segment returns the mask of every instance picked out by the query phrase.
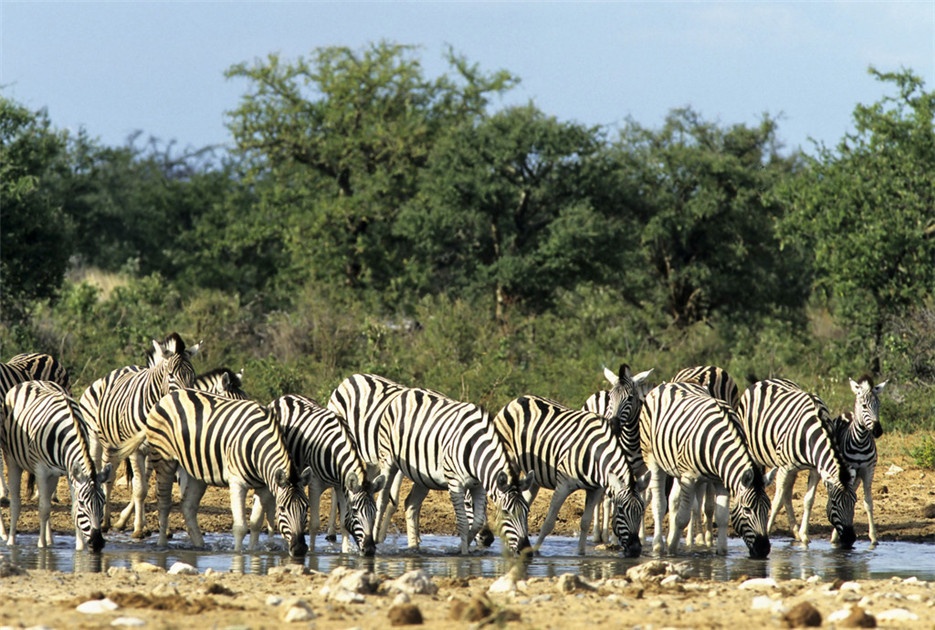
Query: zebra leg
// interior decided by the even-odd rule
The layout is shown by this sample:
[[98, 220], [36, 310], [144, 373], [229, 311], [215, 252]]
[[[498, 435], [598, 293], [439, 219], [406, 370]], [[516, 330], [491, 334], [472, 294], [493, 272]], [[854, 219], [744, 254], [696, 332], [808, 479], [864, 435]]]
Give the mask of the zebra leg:
[[381, 490], [377, 502], [377, 534], [375, 542], [380, 543], [385, 541], [392, 518], [397, 509], [402, 481], [402, 474], [395, 464], [384, 468], [382, 472], [388, 481]]
[[794, 512], [791, 506], [791, 495], [796, 475], [795, 471], [791, 471], [781, 467], [777, 470], [775, 480], [776, 488], [771, 505], [767, 529], [768, 533], [772, 529], [781, 507], [785, 506], [788, 519], [790, 532], [793, 537], [797, 539], [797, 529]]
[[702, 517], [701, 513], [702, 503], [701, 494], [704, 490], [706, 485], [705, 481], [699, 481], [696, 485], [691, 497], [690, 512], [689, 520], [686, 531], [686, 545], [689, 549], [695, 546], [696, 542], [696, 536], [698, 536], [701, 529], [701, 521]]
[[[463, 556], [468, 554], [471, 541], [476, 533], [471, 526], [465, 506], [465, 488], [459, 484], [449, 484], [448, 490], [450, 499], [455, 513], [456, 527], [461, 541], [460, 552]], [[407, 518], [409, 509], [409, 500], [407, 497]], [[475, 514], [471, 514], [471, 521], [475, 519]]]
[[669, 530], [667, 540], [667, 551], [669, 555], [677, 555], [682, 530], [688, 525], [691, 517], [692, 501], [694, 496], [695, 480], [688, 480], [678, 479], [674, 484], [669, 499]]
[[[207, 488], [207, 484], [203, 481], [190, 477], [186, 485], [186, 491], [181, 500], [180, 505], [188, 534], [193, 545], [197, 547], [204, 547], [204, 541], [202, 533], [197, 522], [197, 513], [200, 502]], [[244, 502], [243, 494], [240, 498], [240, 523], [243, 524]], [[233, 492], [230, 499], [233, 505], [234, 499]], [[235, 550], [237, 550], [237, 540], [235, 534]], [[234, 517], [236, 525], [237, 516], [235, 511]], [[243, 536], [241, 535], [241, 546]]]
[[[251, 536], [250, 544], [251, 549], [255, 548], [259, 538], [259, 534], [263, 527], [263, 523], [267, 518], [267, 511], [260, 498], [259, 494], [255, 492], [253, 498], [253, 504], [249, 518], [249, 528]], [[313, 539], [312, 548], [314, 545], [314, 537]]]
[[[419, 528], [419, 521], [421, 507], [424, 500], [428, 493], [428, 488], [415, 483], [405, 501], [406, 513], [406, 520], [408, 547], [411, 549], [417, 549], [421, 543]], [[463, 495], [461, 499], [462, 508], [463, 510]]]
[[145, 537], [145, 501], [148, 490], [149, 474], [147, 468], [146, 455], [139, 451], [131, 455], [129, 459], [132, 472], [132, 496], [131, 500], [121, 513], [120, 517], [113, 527], [121, 531], [125, 526], [132, 513], [134, 519], [133, 531], [131, 537], [135, 539], [141, 539]]
[[730, 498], [728, 489], [723, 484], [719, 483], [716, 485], [710, 482], [705, 483], [711, 487], [713, 498], [711, 502], [713, 505], [713, 516], [716, 521], [718, 530], [718, 537], [716, 549], [716, 555], [727, 555], [728, 547], [729, 509], [729, 502]]
[[[232, 482], [230, 487], [239, 489], [230, 493], [232, 515], [234, 524], [234, 531], [235, 551], [242, 551], [242, 542], [248, 531], [250, 535], [249, 546], [249, 552], [255, 552], [259, 541], [259, 535], [265, 522], [276, 523], [275, 512], [276, 508], [274, 495], [267, 488], [259, 488], [254, 491], [254, 507], [247, 523], [244, 524], [243, 517], [245, 516], [246, 500], [249, 489], [237, 482]], [[270, 525], [270, 537], [274, 536], [275, 526]], [[237, 521], [238, 514], [241, 518], [239, 531]], [[238, 550], [238, 531], [242, 532], [239, 536], [240, 545]]]
[[654, 530], [653, 539], [653, 554], [661, 554], [663, 549], [662, 532], [662, 524], [666, 509], [666, 495], [664, 491], [667, 475], [659, 468], [651, 468], [651, 481], [649, 486], [652, 504]]
[[703, 497], [704, 531], [704, 543], [706, 547], [711, 547], [713, 543], [715, 518], [716, 518], [716, 489], [714, 484], [708, 482], [706, 485], [706, 490]]
[[[869, 536], [871, 544], [870, 547], [873, 548], [877, 545], [877, 532], [873, 516], [873, 504], [871, 488], [874, 474], [875, 466], [871, 466], [859, 470], [856, 479], [858, 484], [863, 480], [864, 492], [864, 507], [867, 514], [869, 531]], [[834, 529], [835, 535], [838, 531]]]
[[600, 507], [604, 494], [604, 489], [599, 487], [586, 490], [586, 498], [585, 507], [582, 513], [580, 525], [578, 548], [578, 555], [585, 555], [587, 535], [595, 511]]
[[157, 518], [159, 533], [158, 546], [166, 546], [168, 542], [168, 520], [172, 502], [172, 489], [178, 462], [170, 462], [163, 460], [154, 460], [152, 464], [156, 474]]
[[[314, 551], [315, 547], [315, 541], [320, 528], [320, 509], [321, 497], [325, 489], [324, 485], [318, 477], [314, 477], [308, 487], [309, 513], [308, 533], [309, 537], [309, 551]], [[338, 488], [334, 487], [332, 490], [332, 509], [337, 507]], [[343, 510], [341, 514], [343, 522]]]
[[[7, 457], [7, 471], [9, 479], [10, 503], [10, 529], [6, 541], [8, 546], [14, 546], [16, 537], [17, 523], [21, 507], [21, 485], [23, 470], [11, 457]], [[0, 532], [2, 532], [2, 518], [0, 518]]]
[[817, 491], [818, 483], [820, 476], [817, 470], [810, 470], [808, 478], [807, 489], [804, 497], [802, 519], [798, 532], [798, 538], [806, 547], [810, 541], [808, 535], [808, 526], [812, 508]]
[[332, 488], [332, 499], [325, 538], [328, 542], [336, 542], [336, 535], [339, 524], [338, 519], [340, 518], [338, 512], [336, 498], [337, 490]]
[[[229, 484], [230, 501], [233, 524], [234, 552], [240, 554], [243, 550], [243, 540], [250, 529], [245, 521], [246, 496], [248, 488], [240, 480], [232, 479]], [[257, 489], [256, 493], [260, 498], [261, 504], [268, 505], [275, 500], [269, 490]], [[255, 551], [255, 540], [251, 531], [251, 545], [250, 552]], [[202, 496], [198, 496], [198, 501], [194, 506], [194, 515], [197, 516], [197, 506]], [[193, 519], [194, 527], [198, 528], [196, 519]], [[186, 503], [183, 499], [183, 513]], [[258, 536], [259, 527], [256, 531]]]
[[470, 489], [465, 498], [465, 507], [471, 507], [471, 517], [470, 521], [472, 526], [469, 534], [470, 540], [476, 540], [479, 547], [480, 546], [488, 547], [493, 543], [494, 535], [487, 523], [487, 502], [485, 490], [480, 485]]
[[547, 514], [540, 531], [535, 547], [537, 551], [541, 546], [544, 540], [551, 532], [554, 528], [559, 510], [567, 498], [576, 488], [565, 482], [560, 482], [554, 492], [550, 504]]
[[39, 495], [38, 509], [39, 519], [39, 535], [37, 544], [39, 548], [45, 548], [53, 546], [53, 537], [50, 523], [51, 507], [51, 499], [53, 488], [57, 487], [58, 476], [54, 475], [49, 475], [41, 471], [37, 471], [36, 478]]

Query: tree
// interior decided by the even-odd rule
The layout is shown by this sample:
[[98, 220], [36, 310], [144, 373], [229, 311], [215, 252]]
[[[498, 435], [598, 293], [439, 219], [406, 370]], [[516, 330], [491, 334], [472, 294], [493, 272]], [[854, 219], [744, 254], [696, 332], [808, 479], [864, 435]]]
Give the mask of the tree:
[[65, 151], [67, 135], [52, 129], [45, 111], [32, 111], [0, 95], [0, 214], [0, 288], [0, 305], [3, 321], [10, 322], [21, 320], [27, 312], [29, 301], [54, 296], [62, 281], [71, 251], [70, 230], [61, 209], [61, 200], [53, 194], [47, 184], [61, 165]]
[[601, 138], [597, 129], [557, 121], [532, 106], [510, 108], [476, 122], [466, 123], [439, 141], [425, 170], [419, 201], [407, 207], [397, 228], [413, 246], [407, 269], [421, 293], [484, 294], [495, 297], [497, 318], [502, 318], [508, 304], [519, 303], [536, 311], [548, 307], [558, 289], [572, 287], [581, 282], [605, 280], [615, 258], [614, 237], [617, 231], [613, 220], [594, 207], [590, 194], [591, 172], [600, 167]]
[[881, 346], [887, 320], [904, 315], [909, 308], [932, 298], [935, 279], [935, 92], [925, 92], [922, 80], [907, 70], [885, 74], [872, 68], [869, 72], [880, 81], [896, 85], [898, 96], [887, 96], [873, 105], [858, 105], [853, 113], [855, 132], [845, 136], [834, 151], [822, 145], [801, 175], [782, 192], [791, 208], [782, 227], [787, 242], [805, 246], [814, 253], [815, 290], [827, 297], [832, 313], [847, 330], [852, 356], [865, 356], [874, 372], [879, 372]]
[[636, 208], [642, 223], [639, 234], [630, 241], [640, 249], [642, 261], [627, 270], [646, 301], [662, 308], [676, 327], [683, 328], [715, 316], [729, 321], [754, 323], [766, 315], [801, 321], [808, 287], [807, 265], [793, 247], [781, 252], [775, 226], [785, 209], [769, 195], [776, 185], [795, 168], [796, 160], [779, 156], [775, 121], [765, 116], [759, 126], [734, 125], [726, 128], [707, 122], [689, 108], [671, 111], [662, 128], [656, 132], [630, 122], [620, 137], [620, 162], [638, 193], [639, 204]]
[[440, 133], [482, 114], [490, 96], [510, 88], [517, 81], [504, 71], [487, 76], [449, 51], [448, 60], [457, 78], [446, 75], [433, 80], [426, 79], [412, 48], [383, 42], [358, 53], [344, 47], [320, 48], [309, 57], [284, 64], [276, 54], [250, 65], [242, 63], [229, 68], [227, 77], [248, 79], [251, 88], [231, 115], [230, 127], [247, 170], [247, 183], [256, 184], [259, 200], [257, 209], [279, 232], [282, 245], [291, 260], [292, 281], [342, 279], [350, 287], [386, 290], [401, 273], [401, 258], [408, 246], [397, 239], [392, 228], [400, 210], [416, 193], [418, 177]]

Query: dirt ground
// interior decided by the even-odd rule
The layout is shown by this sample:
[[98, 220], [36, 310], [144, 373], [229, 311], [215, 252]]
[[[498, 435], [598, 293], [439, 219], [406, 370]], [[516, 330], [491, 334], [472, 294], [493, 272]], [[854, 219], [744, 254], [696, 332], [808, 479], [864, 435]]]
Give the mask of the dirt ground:
[[[498, 578], [454, 579], [434, 576], [435, 593], [399, 595], [392, 580], [383, 576], [364, 576], [354, 595], [333, 584], [342, 576], [285, 568], [263, 575], [206, 572], [199, 575], [171, 575], [151, 565], [115, 568], [100, 574], [28, 570], [0, 563], [0, 627], [92, 628], [140, 623], [149, 628], [273, 628], [277, 627], [352, 628], [381, 628], [407, 621], [415, 609], [427, 628], [476, 628], [493, 624], [519, 628], [560, 628], [567, 630], [597, 626], [655, 628], [789, 627], [820, 624], [825, 627], [869, 627], [867, 623], [896, 628], [935, 628], [935, 583], [909, 579], [865, 580], [843, 583], [820, 579], [779, 581], [738, 579], [732, 582], [715, 582], [672, 573], [674, 558], [653, 559], [644, 549], [643, 569], [657, 569], [654, 576], [621, 575], [587, 584], [571, 576], [526, 579], [519, 573]], [[932, 544], [924, 553], [935, 553], [935, 472], [915, 468], [907, 453], [917, 436], [886, 434], [879, 442], [881, 454], [873, 490], [876, 521], [881, 541], [907, 541]], [[422, 529], [426, 533], [454, 534], [453, 513], [445, 493], [431, 493], [422, 510]], [[231, 531], [227, 490], [211, 489], [204, 499], [199, 519], [204, 531]], [[584, 496], [579, 491], [565, 503], [554, 533], [576, 535]], [[824, 516], [824, 494], [820, 490], [810, 531], [813, 539], [827, 538], [831, 534]], [[542, 490], [530, 513], [530, 532], [539, 531], [551, 494]], [[115, 610], [95, 614], [78, 611], [78, 605], [105, 598], [117, 605]], [[38, 527], [34, 503], [26, 502], [19, 530], [35, 533]], [[70, 529], [67, 507], [55, 506], [53, 529], [66, 532]], [[860, 544], [866, 544], [866, 516], [859, 500], [854, 520]], [[182, 529], [181, 516], [173, 512], [172, 527]], [[804, 475], [800, 475], [796, 496], [804, 494]], [[788, 535], [783, 519], [774, 534]], [[150, 512], [147, 525], [155, 530], [155, 513]], [[396, 514], [397, 527], [405, 531], [401, 514]], [[8, 523], [8, 509], [0, 510]], [[118, 486], [120, 500], [126, 492]]]

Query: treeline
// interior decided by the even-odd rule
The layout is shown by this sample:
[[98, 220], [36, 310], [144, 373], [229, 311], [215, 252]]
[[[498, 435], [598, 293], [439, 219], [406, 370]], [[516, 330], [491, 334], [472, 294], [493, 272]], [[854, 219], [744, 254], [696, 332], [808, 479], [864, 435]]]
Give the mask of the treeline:
[[685, 365], [717, 362], [738, 378], [786, 375], [819, 392], [838, 412], [850, 403], [846, 379], [866, 372], [889, 381], [882, 418], [899, 426], [935, 428], [935, 96], [912, 71], [872, 72], [890, 93], [875, 103], [854, 106], [855, 131], [833, 147], [817, 146], [813, 156], [783, 152], [777, 120], [765, 114], [757, 125], [713, 123], [691, 108], [672, 110], [661, 128], [649, 129], [632, 120], [616, 130], [559, 120], [534, 106], [494, 107], [520, 80], [507, 71], [487, 72], [450, 51], [445, 75], [426, 77], [415, 48], [379, 42], [361, 51], [330, 47], [291, 61], [274, 56], [232, 66], [227, 74], [247, 89], [228, 117], [230, 147], [187, 149], [134, 136], [121, 147], [102, 146], [86, 130], [73, 135], [55, 128], [47, 116], [0, 95], [0, 294], [2, 356], [38, 349], [62, 357], [80, 388], [116, 366], [140, 362], [150, 339], [177, 329], [187, 341], [206, 340], [202, 367], [246, 368], [245, 387], [262, 400], [293, 391], [323, 398], [349, 372], [372, 371], [494, 407], [521, 393], [539, 393], [577, 406], [601, 384], [601, 365], [626, 362], [663, 380]]

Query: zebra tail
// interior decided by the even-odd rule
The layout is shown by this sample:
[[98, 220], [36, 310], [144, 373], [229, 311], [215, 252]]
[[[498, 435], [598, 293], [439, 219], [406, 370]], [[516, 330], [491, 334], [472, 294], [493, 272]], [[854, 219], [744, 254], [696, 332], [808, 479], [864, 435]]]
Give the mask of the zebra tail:
[[116, 447], [108, 447], [108, 457], [110, 461], [120, 461], [127, 458], [138, 450], [142, 450], [143, 454], [148, 454], [148, 445], [146, 442], [146, 431], [144, 430], [138, 432], [122, 444]]

